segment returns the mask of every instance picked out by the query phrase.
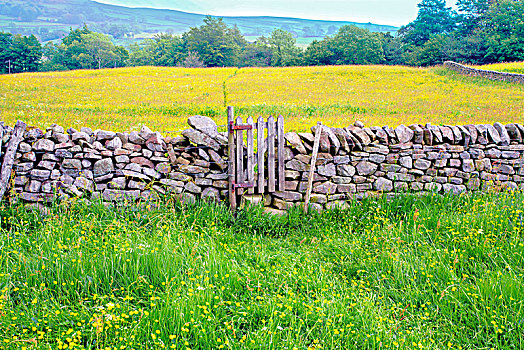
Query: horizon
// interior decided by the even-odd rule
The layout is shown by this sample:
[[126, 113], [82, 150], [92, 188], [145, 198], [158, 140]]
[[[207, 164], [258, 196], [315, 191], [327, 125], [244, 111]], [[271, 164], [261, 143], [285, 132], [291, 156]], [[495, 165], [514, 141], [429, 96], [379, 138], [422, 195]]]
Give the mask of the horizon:
[[[287, 17], [305, 19], [331, 21], [342, 21], [388, 25], [399, 27], [408, 24], [416, 18], [418, 10], [417, 5], [421, 0], [391, 0], [387, 1], [373, 0], [331, 0], [322, 2], [310, 0], [290, 0], [283, 2], [276, 0], [263, 0], [259, 1], [249, 0], [182, 0], [184, 2], [168, 0], [92, 0], [101, 3], [136, 8], [148, 8], [165, 9], [216, 16], [256, 16]], [[447, 0], [448, 6], [454, 6], [455, 0]], [[352, 13], [341, 17], [340, 13], [346, 11]]]

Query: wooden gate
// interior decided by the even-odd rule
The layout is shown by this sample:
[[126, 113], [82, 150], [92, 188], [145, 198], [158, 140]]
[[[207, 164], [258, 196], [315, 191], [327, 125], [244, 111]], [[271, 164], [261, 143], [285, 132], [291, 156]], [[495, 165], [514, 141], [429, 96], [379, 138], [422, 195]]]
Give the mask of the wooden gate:
[[249, 116], [244, 124], [242, 118], [234, 118], [234, 107], [228, 107], [228, 129], [229, 161], [229, 198], [232, 209], [236, 209], [238, 205], [237, 196], [247, 192], [247, 194], [264, 194], [285, 190], [285, 159], [284, 120], [281, 115], [276, 119], [270, 116], [266, 122], [263, 117], [259, 117], [256, 122]]

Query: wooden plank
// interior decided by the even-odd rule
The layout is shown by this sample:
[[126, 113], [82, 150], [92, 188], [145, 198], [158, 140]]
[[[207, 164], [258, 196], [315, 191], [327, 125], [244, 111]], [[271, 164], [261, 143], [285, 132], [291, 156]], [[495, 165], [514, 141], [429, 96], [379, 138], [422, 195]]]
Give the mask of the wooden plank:
[[11, 176], [12, 167], [14, 163], [14, 158], [19, 145], [22, 140], [23, 135], [26, 129], [26, 124], [18, 120], [15, 127], [8, 144], [6, 152], [4, 156], [3, 161], [0, 172], [0, 200], [3, 199], [5, 193]]
[[[236, 184], [241, 184], [245, 182], [244, 173], [244, 163], [243, 165], [244, 157], [244, 149], [243, 130], [236, 130]], [[241, 117], [236, 117], [236, 125], [241, 125], [243, 122]], [[238, 187], [237, 195], [242, 195], [242, 189]]]
[[268, 193], [274, 193], [276, 189], [276, 182], [275, 175], [276, 171], [275, 152], [275, 143], [276, 127], [274, 117], [270, 116], [267, 121], [268, 129], [267, 145], [268, 145]]
[[277, 131], [278, 153], [278, 191], [285, 191], [285, 155], [284, 124], [284, 119], [280, 114], [277, 120]]
[[265, 161], [264, 163], [265, 147], [264, 143], [265, 137], [265, 127], [264, 118], [260, 115], [257, 122], [258, 126], [257, 127], [257, 149], [258, 157], [257, 161], [258, 167], [258, 191], [260, 194], [264, 194], [265, 184]]
[[313, 149], [313, 153], [312, 157], [309, 171], [308, 182], [305, 199], [304, 210], [307, 214], [309, 208], [309, 204], [311, 196], [312, 188], [316, 167], [316, 163], [318, 154], [320, 139], [323, 127], [321, 122], [318, 122], [317, 125]]
[[232, 211], [236, 211], [237, 204], [236, 195], [234, 187], [236, 170], [235, 157], [235, 145], [234, 134], [232, 128], [234, 124], [234, 108], [230, 106], [228, 108], [228, 156], [228, 168], [229, 182], [228, 186], [230, 207]]
[[[251, 129], [246, 131], [247, 137], [247, 182], [250, 184], [254, 184], [254, 148], [253, 129]], [[252, 116], [247, 118], [246, 124], [253, 126], [254, 124]], [[254, 187], [250, 187], [248, 190], [248, 194], [254, 194]]]

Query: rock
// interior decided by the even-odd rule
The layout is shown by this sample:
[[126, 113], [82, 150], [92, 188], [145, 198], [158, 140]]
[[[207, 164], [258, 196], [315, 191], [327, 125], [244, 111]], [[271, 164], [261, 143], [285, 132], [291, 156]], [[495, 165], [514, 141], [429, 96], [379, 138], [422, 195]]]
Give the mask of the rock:
[[337, 192], [337, 185], [331, 182], [326, 182], [316, 186], [313, 188], [313, 192], [323, 194], [333, 194]]
[[444, 184], [443, 185], [443, 189], [444, 193], [450, 193], [456, 195], [466, 192], [466, 187], [463, 185], [446, 184], [448, 183]]
[[97, 132], [96, 136], [96, 140], [99, 141], [103, 141], [113, 139], [116, 135], [117, 134], [111, 131], [105, 131], [101, 130]]
[[406, 168], [411, 169], [412, 169], [413, 165], [413, 160], [410, 156], [406, 156], [404, 157], [400, 157], [399, 160], [400, 165]]
[[34, 180], [31, 180], [26, 187], [26, 191], [29, 192], [33, 193], [37, 193], [40, 191], [42, 184], [42, 182]]
[[392, 181], [382, 177], [378, 177], [373, 184], [373, 188], [377, 191], [387, 192], [391, 192], [393, 189], [393, 183]]
[[335, 135], [338, 139], [339, 140], [341, 149], [349, 153], [350, 152], [354, 145], [353, 141], [352, 140], [349, 136], [344, 130], [345, 129], [337, 128], [332, 128], [332, 130]]
[[33, 144], [33, 150], [37, 151], [52, 152], [54, 151], [55, 147], [55, 145], [53, 141], [46, 139], [40, 139]]
[[94, 177], [98, 177], [106, 175], [112, 173], [114, 170], [114, 166], [112, 160], [108, 158], [97, 161], [94, 165], [94, 167], [93, 171]]
[[217, 124], [210, 118], [205, 116], [196, 115], [188, 118], [188, 124], [195, 129], [213, 138], [219, 135], [218, 130]]
[[329, 164], [321, 166], [318, 166], [317, 171], [320, 175], [328, 177], [332, 177], [336, 175], [336, 167], [333, 163], [329, 163]]
[[214, 139], [210, 137], [210, 136], [199, 131], [194, 129], [187, 129], [182, 132], [183, 135], [193, 143], [199, 146], [207, 146], [211, 148], [216, 151], [220, 151], [220, 144]]
[[115, 150], [120, 149], [123, 145], [123, 144], [120, 138], [116, 137], [113, 138], [113, 139], [106, 141], [105, 146], [107, 149], [111, 150]]
[[513, 141], [518, 143], [522, 143], [523, 141], [522, 135], [520, 133], [518, 127], [514, 124], [509, 124], [505, 126], [507, 133], [510, 138], [510, 141]]
[[400, 144], [401, 143], [407, 143], [413, 140], [414, 134], [414, 131], [402, 124], [395, 129], [395, 133]]
[[338, 166], [337, 167], [337, 173], [339, 176], [348, 177], [352, 177], [354, 174], [355, 176], [356, 168], [351, 165], [347, 164], [343, 164]]
[[361, 161], [361, 162], [357, 164], [356, 169], [359, 175], [364, 176], [372, 175], [377, 169], [379, 165], [366, 161]]
[[167, 174], [170, 173], [171, 169], [171, 165], [169, 163], [165, 162], [164, 163], [160, 163], [156, 165], [155, 170], [159, 173], [163, 174]]
[[[331, 149], [331, 143], [328, 135], [324, 130], [324, 128], [322, 128], [322, 132], [320, 136], [319, 148], [320, 152], [325, 152], [329, 153]], [[311, 129], [312, 132], [315, 136], [317, 127], [313, 126]]]
[[462, 144], [467, 147], [468, 146], [472, 143], [471, 133], [469, 131], [466, 127], [462, 126], [457, 126], [457, 127], [460, 131], [462, 135], [462, 140], [464, 141], [460, 144]]
[[226, 162], [218, 153], [211, 149], [210, 148], [207, 152], [211, 159], [209, 160], [215, 163], [220, 169], [224, 170], [228, 168], [228, 166]]
[[354, 135], [359, 142], [360, 144], [365, 146], [370, 144], [371, 140], [368, 134], [361, 128], [355, 127], [356, 126], [351, 126], [344, 129], [349, 133], [353, 135]]
[[78, 177], [73, 184], [75, 186], [79, 189], [81, 189], [89, 192], [93, 192], [94, 190], [94, 183], [84, 177]]
[[154, 132], [153, 132], [146, 126], [142, 126], [142, 127], [139, 133], [138, 134], [143, 140], [147, 140], [153, 136], [154, 136]]
[[424, 130], [417, 124], [413, 124], [408, 127], [413, 131], [413, 143], [420, 144], [422, 144], [424, 141]]
[[379, 127], [371, 127], [372, 132], [373, 131], [380, 143], [385, 144], [389, 144], [388, 134], [381, 128]]
[[427, 123], [426, 125], [426, 129], [427, 129], [431, 132], [433, 141], [432, 145], [433, 144], [438, 144], [443, 143], [443, 136], [441, 131], [439, 127], [432, 125], [430, 124], [432, 123]]
[[298, 134], [294, 132], [289, 132], [284, 135], [284, 138], [288, 141], [292, 148], [296, 149], [299, 153], [304, 154], [308, 153], [307, 152]]
[[138, 190], [124, 190], [106, 189], [103, 193], [103, 198], [107, 201], [135, 201], [140, 198], [140, 191]]
[[296, 159], [292, 159], [292, 160], [287, 162], [286, 165], [286, 169], [289, 169], [302, 172], [305, 171], [309, 170], [309, 165], [306, 164]]
[[421, 159], [417, 159], [414, 164], [415, 169], [426, 170], [431, 166], [431, 162], [427, 160]]
[[455, 141], [453, 132], [451, 128], [445, 126], [441, 126], [440, 129], [441, 135], [442, 133], [443, 142], [446, 143], [453, 144]]
[[145, 139], [140, 136], [136, 131], [131, 131], [128, 138], [130, 140], [128, 141], [137, 145], [141, 145], [145, 144]]
[[180, 171], [186, 174], [194, 174], [207, 173], [207, 170], [203, 168], [198, 166], [187, 165], [183, 165], [179, 167], [179, 169]]
[[184, 190], [189, 192], [191, 193], [198, 194], [202, 193], [202, 191], [201, 187], [197, 186], [196, 184], [192, 182], [185, 183]]
[[446, 126], [452, 130], [454, 138], [454, 144], [461, 144], [462, 139], [463, 139], [461, 130], [456, 126]]
[[505, 126], [498, 122], [495, 122], [493, 126], [499, 135], [500, 139], [500, 144], [504, 146], [506, 146], [510, 144], [511, 140]]
[[126, 178], [124, 177], [116, 177], [118, 178], [114, 178], [108, 183], [108, 187], [111, 189], [125, 189], [126, 187]]
[[31, 169], [30, 175], [31, 179], [38, 181], [44, 181], [49, 179], [51, 174], [51, 171], [48, 170], [34, 169], [32, 171]]
[[145, 166], [150, 168], [154, 168], [154, 163], [149, 160], [143, 157], [134, 157], [136, 158], [132, 158], [131, 161], [132, 163], [137, 164], [141, 166]]
[[147, 176], [155, 179], [159, 179], [162, 177], [160, 173], [159, 174], [156, 170], [149, 168], [146, 167], [142, 169], [142, 173]]
[[62, 167], [66, 169], [73, 169], [80, 170], [82, 169], [82, 165], [80, 160], [78, 159], [64, 159], [62, 163]]
[[90, 140], [90, 136], [87, 133], [83, 132], [74, 132], [71, 136], [72, 141], [76, 141], [83, 140], [88, 141]]

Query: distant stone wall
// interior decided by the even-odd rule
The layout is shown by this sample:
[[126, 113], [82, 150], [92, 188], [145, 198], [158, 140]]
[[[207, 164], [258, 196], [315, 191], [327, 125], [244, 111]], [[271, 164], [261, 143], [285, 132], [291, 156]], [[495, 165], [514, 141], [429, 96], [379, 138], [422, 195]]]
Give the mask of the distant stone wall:
[[524, 83], [524, 74], [501, 72], [493, 71], [478, 69], [462, 65], [451, 61], [448, 61], [444, 63], [446, 67], [461, 74], [466, 75], [485, 78], [493, 80], [509, 82], [520, 83]]
[[[182, 131], [182, 136], [170, 138], [144, 127], [138, 132], [121, 133], [83, 128], [79, 131], [54, 125], [45, 131], [35, 128], [26, 131], [16, 154], [10, 192], [11, 198], [30, 203], [43, 203], [58, 199], [77, 197], [110, 201], [130, 200], [134, 201], [155, 199], [160, 194], [171, 192], [190, 202], [198, 198], [219, 202], [228, 199], [228, 182], [227, 135], [218, 131], [215, 123], [208, 117], [195, 116], [188, 119], [192, 128]], [[375, 194], [408, 191], [419, 193], [432, 192], [460, 194], [464, 192], [486, 190], [494, 186], [510, 189], [524, 189], [524, 125], [508, 124], [452, 126], [416, 125], [392, 127], [365, 127], [359, 122], [346, 128], [330, 128], [323, 126], [317, 163], [314, 178], [311, 205], [316, 209], [344, 207], [348, 201]], [[283, 210], [303, 202], [306, 190], [316, 126], [308, 133], [286, 133], [285, 163], [286, 191], [269, 194], [244, 196], [244, 201], [261, 202], [275, 210]], [[13, 129], [5, 126], [2, 155]]]

